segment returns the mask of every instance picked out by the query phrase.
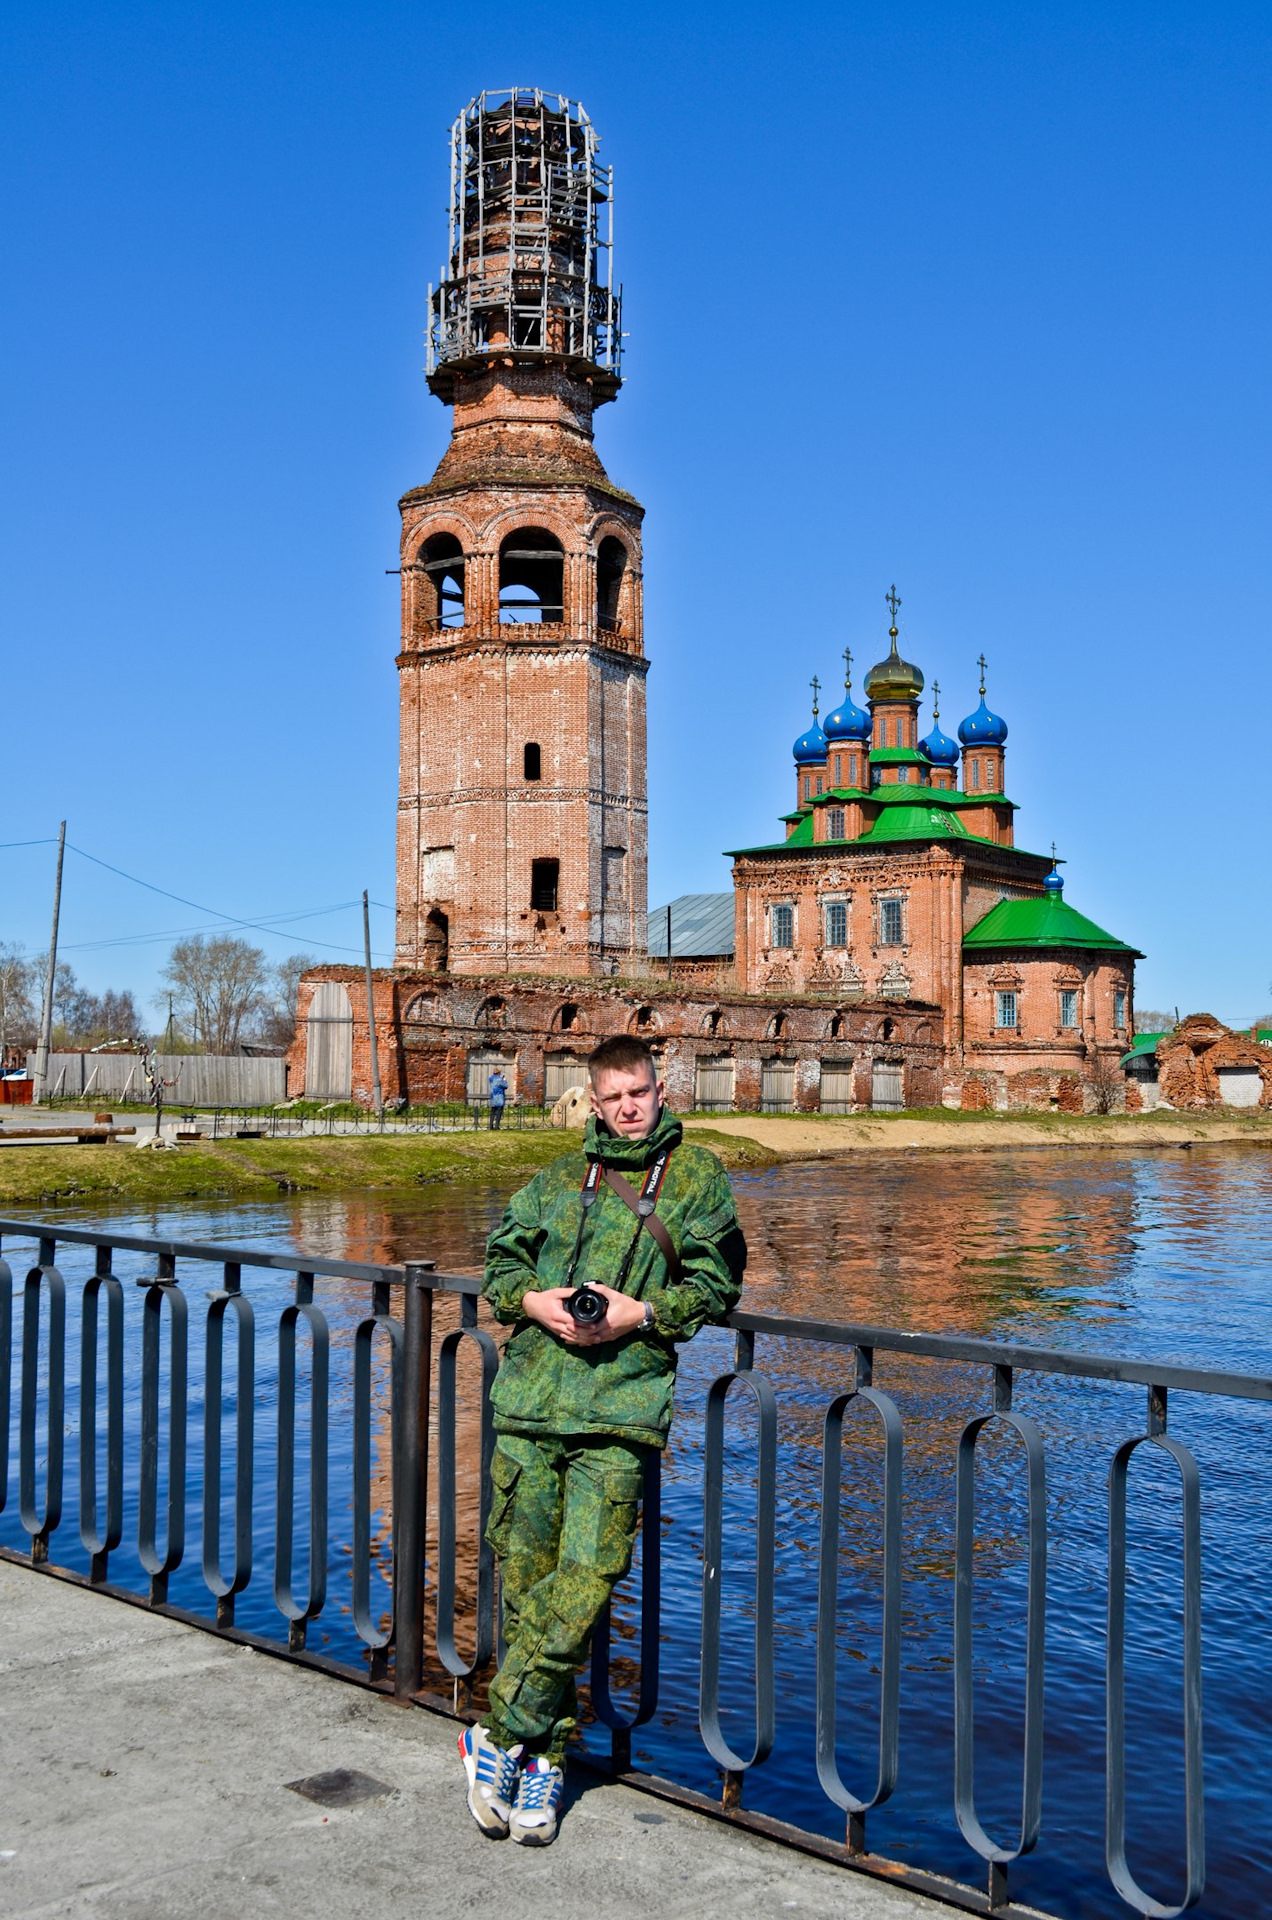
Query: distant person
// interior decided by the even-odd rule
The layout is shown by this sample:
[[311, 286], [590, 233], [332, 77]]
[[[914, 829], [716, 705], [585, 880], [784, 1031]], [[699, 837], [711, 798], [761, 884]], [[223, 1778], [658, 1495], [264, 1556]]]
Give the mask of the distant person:
[[746, 1252], [728, 1179], [719, 1161], [706, 1148], [682, 1143], [681, 1123], [667, 1111], [652, 1054], [639, 1040], [617, 1036], [602, 1043], [589, 1057], [591, 1117], [581, 1146], [555, 1160], [513, 1196], [488, 1246], [483, 1291], [497, 1319], [513, 1327], [491, 1395], [496, 1439], [488, 1539], [500, 1563], [506, 1653], [490, 1688], [486, 1724], [466, 1728], [459, 1741], [473, 1817], [487, 1835], [541, 1847], [556, 1838], [565, 1750], [577, 1720], [575, 1681], [599, 1617], [632, 1558], [647, 1458], [665, 1447], [672, 1414], [677, 1344], [724, 1316], [738, 1301]]
[[492, 1130], [500, 1130], [508, 1091], [508, 1082], [500, 1069], [496, 1068], [491, 1074], [488, 1081], [489, 1103], [488, 1128]]

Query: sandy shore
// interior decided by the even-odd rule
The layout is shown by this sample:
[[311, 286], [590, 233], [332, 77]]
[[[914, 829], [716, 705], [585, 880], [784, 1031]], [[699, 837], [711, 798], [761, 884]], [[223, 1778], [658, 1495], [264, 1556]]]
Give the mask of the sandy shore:
[[1138, 1116], [994, 1115], [952, 1113], [947, 1117], [867, 1114], [825, 1118], [813, 1115], [720, 1115], [686, 1122], [690, 1135], [700, 1127], [715, 1133], [753, 1141], [785, 1159], [867, 1151], [971, 1151], [1072, 1148], [1092, 1149], [1185, 1148], [1195, 1144], [1233, 1142], [1272, 1147], [1272, 1113], [1189, 1114], [1158, 1112]]

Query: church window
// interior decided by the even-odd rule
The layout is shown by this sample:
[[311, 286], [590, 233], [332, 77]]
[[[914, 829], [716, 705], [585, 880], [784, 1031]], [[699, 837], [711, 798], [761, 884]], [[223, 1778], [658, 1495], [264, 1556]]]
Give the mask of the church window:
[[825, 915], [825, 943], [827, 947], [844, 948], [848, 943], [848, 909], [845, 901], [832, 901], [826, 904]]
[[617, 632], [620, 626], [619, 611], [620, 595], [627, 558], [627, 552], [622, 542], [612, 535], [601, 541], [597, 556], [597, 624], [600, 631]]
[[898, 898], [880, 900], [879, 906], [879, 945], [903, 945], [903, 902]]
[[971, 763], [971, 787], [975, 790], [979, 790], [981, 785], [981, 770], [979, 758], [972, 758]]
[[775, 948], [790, 949], [793, 945], [793, 908], [787, 904], [780, 904], [771, 908], [771, 945]]
[[1010, 990], [1001, 990], [996, 993], [996, 1026], [1003, 1029], [1014, 1028], [1018, 1025], [1017, 992]]
[[820, 775], [816, 777], [815, 786], [815, 791], [816, 795], [821, 796], [823, 789], [823, 780]]
[[527, 742], [523, 749], [523, 773], [525, 781], [538, 781], [542, 778], [541, 747], [537, 742]]
[[506, 624], [563, 622], [564, 552], [559, 540], [543, 527], [525, 527], [506, 536], [500, 547], [499, 568], [500, 622]]
[[897, 784], [908, 784], [910, 769], [906, 766], [900, 766], [897, 770]]
[[992, 791], [996, 790], [997, 785], [995, 765], [992, 760], [987, 759], [984, 766], [985, 780], [985, 786], [987, 790]]
[[1125, 989], [1116, 989], [1113, 996], [1114, 1004], [1114, 1025], [1116, 1030], [1121, 1031], [1125, 1029], [1126, 1023], [1126, 1017], [1127, 995]]
[[849, 756], [849, 782], [851, 787], [856, 788], [858, 781], [858, 756], [854, 753]]
[[804, 779], [804, 798], [807, 802], [811, 797], [811, 776], [806, 775]]
[[1076, 990], [1062, 990], [1059, 995], [1060, 1005], [1060, 1025], [1062, 1029], [1076, 1029], [1078, 1024], [1078, 995]]
[[844, 838], [845, 815], [843, 807], [833, 807], [827, 810], [826, 821], [826, 837], [830, 840], [840, 840]]
[[834, 777], [836, 788], [842, 784], [842, 756], [837, 753], [834, 758]]
[[555, 859], [540, 859], [531, 862], [531, 891], [530, 908], [537, 911], [555, 912], [557, 908], [559, 877], [559, 861]]

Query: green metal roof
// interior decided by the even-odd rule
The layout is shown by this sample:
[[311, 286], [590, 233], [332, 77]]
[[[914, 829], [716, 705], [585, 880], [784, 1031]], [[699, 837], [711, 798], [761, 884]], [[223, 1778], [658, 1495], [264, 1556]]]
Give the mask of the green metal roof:
[[1138, 1033], [1133, 1037], [1130, 1049], [1120, 1058], [1119, 1065], [1124, 1066], [1137, 1059], [1150, 1054], [1155, 1054], [1160, 1040], [1168, 1036], [1158, 1033]]
[[1069, 906], [1058, 892], [1035, 898], [1001, 901], [964, 935], [964, 949], [1019, 948], [1051, 949], [1072, 948], [1119, 952], [1141, 959], [1143, 955], [1103, 930]]
[[881, 815], [860, 837], [860, 842], [873, 844], [884, 841], [942, 838], [977, 840], [982, 837], [970, 834], [954, 812], [948, 810], [935, 799], [930, 802], [918, 799], [911, 789], [910, 805], [903, 807], [893, 807]]
[[871, 764], [915, 764], [925, 767], [930, 764], [926, 756], [915, 748], [891, 748], [872, 749], [869, 758]]

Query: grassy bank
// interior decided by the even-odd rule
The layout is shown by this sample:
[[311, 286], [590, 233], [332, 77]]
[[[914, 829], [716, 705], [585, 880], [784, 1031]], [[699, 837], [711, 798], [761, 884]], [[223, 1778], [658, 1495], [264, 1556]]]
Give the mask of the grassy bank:
[[[0, 1211], [25, 1210], [41, 1205], [143, 1202], [208, 1198], [262, 1199], [293, 1192], [345, 1192], [358, 1189], [407, 1189], [446, 1181], [514, 1185], [580, 1141], [581, 1135], [547, 1130], [520, 1133], [330, 1137], [203, 1143], [157, 1154], [130, 1146], [19, 1146], [0, 1150]], [[748, 1137], [729, 1138], [708, 1127], [694, 1130], [694, 1138], [716, 1150], [729, 1168], [763, 1168], [784, 1157]]]
[[[26, 1211], [41, 1206], [199, 1199], [268, 1199], [281, 1193], [408, 1189], [446, 1181], [513, 1186], [577, 1142], [580, 1136], [547, 1130], [493, 1134], [323, 1136], [280, 1140], [203, 1142], [166, 1153], [141, 1152], [129, 1145], [0, 1148], [0, 1211]], [[730, 1170], [759, 1170], [788, 1161], [855, 1152], [936, 1152], [1041, 1148], [1136, 1149], [1239, 1142], [1272, 1147], [1272, 1113], [1087, 1116], [936, 1111], [827, 1117], [815, 1115], [740, 1115], [689, 1117], [688, 1137], [715, 1150]]]

